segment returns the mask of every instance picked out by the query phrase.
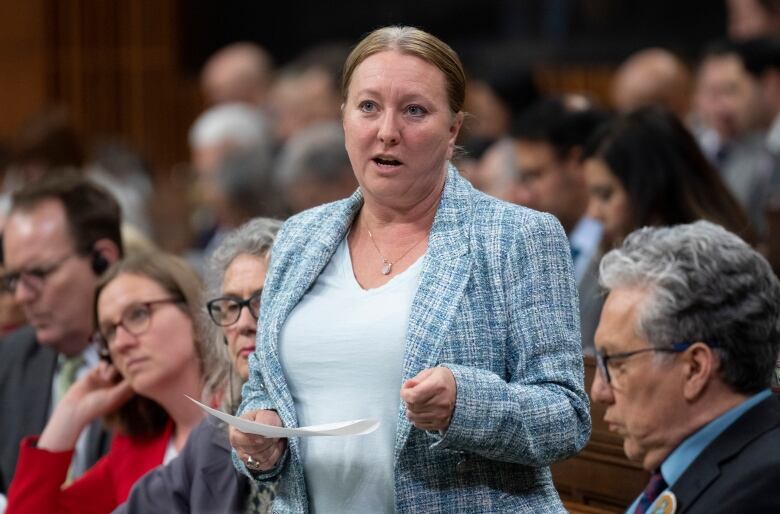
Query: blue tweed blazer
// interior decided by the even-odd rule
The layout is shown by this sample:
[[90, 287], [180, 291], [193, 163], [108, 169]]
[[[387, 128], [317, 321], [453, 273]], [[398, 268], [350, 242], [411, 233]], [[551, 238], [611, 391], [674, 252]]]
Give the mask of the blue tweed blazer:
[[[419, 430], [410, 424], [399, 396], [398, 423], [394, 452], [396, 512], [402, 513], [445, 513], [506, 512], [565, 513], [552, 482], [548, 464], [576, 454], [587, 442], [591, 428], [588, 399], [584, 387], [576, 287], [567, 239], [557, 220], [549, 215], [505, 203], [477, 191], [450, 166], [442, 196], [431, 230], [419, 287], [412, 304], [404, 360], [404, 380], [434, 365], [451, 368], [457, 383], [457, 401], [449, 428], [442, 434]], [[280, 365], [277, 342], [284, 321], [328, 263], [363, 203], [359, 190], [349, 198], [306, 211], [288, 220], [277, 236], [264, 289], [257, 349], [250, 359], [250, 377], [244, 388], [240, 412], [274, 408], [286, 426], [297, 426], [296, 411]], [[278, 467], [259, 479], [281, 473], [272, 511], [282, 513], [303, 513], [309, 510], [299, 442], [294, 437]], [[234, 453], [234, 463], [244, 473], [250, 474]]]

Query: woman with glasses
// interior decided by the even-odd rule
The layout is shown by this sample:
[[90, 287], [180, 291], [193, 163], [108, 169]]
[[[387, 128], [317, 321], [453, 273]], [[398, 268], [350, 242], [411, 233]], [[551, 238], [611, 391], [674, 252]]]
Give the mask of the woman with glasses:
[[[266, 512], [273, 497], [273, 485], [260, 485], [235, 472], [230, 457], [230, 447], [226, 428], [207, 417], [196, 427], [181, 454], [169, 464], [152, 471], [137, 483], [125, 504], [116, 510], [115, 514], [227, 513]], [[211, 256], [206, 272], [207, 288], [211, 300], [207, 302], [207, 308], [216, 336], [211, 338], [216, 348], [227, 354], [232, 365], [224, 367], [229, 373], [217, 377], [217, 384], [210, 389], [226, 389], [222, 409], [233, 413], [240, 400], [240, 388], [249, 376], [248, 357], [254, 350], [261, 296], [270, 250], [281, 222], [265, 218], [258, 218], [247, 223], [229, 234]]]
[[[106, 361], [76, 382], [57, 405], [41, 435], [23, 440], [15, 476], [10, 489], [7, 514], [24, 513], [109, 513], [125, 500], [133, 484], [148, 471], [173, 459], [183, 448], [190, 434], [202, 419], [202, 411], [183, 396], [188, 395], [215, 404], [214, 395], [200, 395], [204, 388], [223, 367], [224, 358], [203, 335], [198, 322], [201, 309], [201, 283], [194, 271], [181, 259], [164, 253], [143, 253], [130, 256], [109, 269], [98, 284], [95, 295], [95, 317]], [[68, 471], [78, 435], [85, 426], [102, 415], [115, 434], [109, 453], [77, 480], [69, 484]]]

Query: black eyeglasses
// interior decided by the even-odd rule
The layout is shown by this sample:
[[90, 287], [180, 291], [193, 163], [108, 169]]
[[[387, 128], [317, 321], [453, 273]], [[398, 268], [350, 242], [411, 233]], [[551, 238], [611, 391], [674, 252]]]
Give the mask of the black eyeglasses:
[[150, 327], [153, 308], [165, 304], [177, 304], [184, 303], [184, 300], [180, 298], [165, 298], [151, 301], [132, 304], [123, 312], [119, 322], [102, 324], [99, 329], [99, 335], [106, 346], [112, 345], [115, 341], [118, 326], [122, 326], [126, 331], [135, 336], [139, 336], [146, 332]]
[[615, 360], [623, 360], [636, 355], [648, 352], [675, 353], [681, 353], [697, 342], [702, 342], [712, 348], [719, 348], [719, 343], [713, 339], [708, 341], [688, 341], [675, 343], [667, 347], [659, 348], [651, 347], [633, 351], [623, 352], [608, 355], [601, 351], [596, 353], [597, 368], [603, 378], [607, 384], [611, 384], [611, 377], [609, 371], [609, 362]]
[[8, 292], [13, 294], [21, 281], [27, 287], [36, 293], [38, 293], [42, 290], [48, 277], [55, 272], [69, 259], [76, 254], [71, 253], [61, 258], [53, 264], [46, 266], [42, 266], [5, 273], [0, 279], [3, 289]]
[[236, 323], [239, 319], [243, 308], [247, 307], [251, 315], [257, 320], [259, 316], [261, 302], [262, 288], [246, 299], [242, 299], [234, 296], [226, 296], [211, 300], [207, 304], [207, 308], [212, 321], [219, 326], [225, 327]]

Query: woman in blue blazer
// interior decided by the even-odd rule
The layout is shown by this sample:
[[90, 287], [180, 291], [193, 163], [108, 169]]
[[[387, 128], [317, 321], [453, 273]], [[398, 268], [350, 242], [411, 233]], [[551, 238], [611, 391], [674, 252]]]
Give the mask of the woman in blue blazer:
[[567, 239], [555, 218], [479, 194], [449, 163], [464, 116], [465, 75], [456, 54], [444, 43], [423, 31], [407, 27], [388, 27], [371, 32], [352, 52], [345, 63], [343, 118], [347, 150], [360, 187], [349, 199], [314, 208], [290, 219], [277, 236], [264, 289], [257, 349], [250, 359], [250, 373], [240, 411], [245, 418], [276, 425], [301, 426], [358, 418], [379, 418], [379, 430], [360, 437], [269, 439], [230, 429], [236, 467], [257, 481], [279, 476], [273, 512], [565, 512], [552, 483], [549, 464], [577, 453], [589, 439], [590, 425], [588, 401], [584, 390], [576, 291]]

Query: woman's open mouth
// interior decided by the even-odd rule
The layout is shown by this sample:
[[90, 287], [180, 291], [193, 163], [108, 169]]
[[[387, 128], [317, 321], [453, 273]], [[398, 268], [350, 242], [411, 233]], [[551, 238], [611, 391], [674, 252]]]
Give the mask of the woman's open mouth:
[[372, 159], [379, 167], [384, 168], [388, 168], [400, 166], [403, 163], [395, 158], [376, 157]]

